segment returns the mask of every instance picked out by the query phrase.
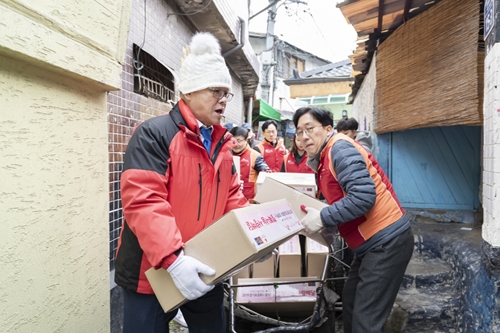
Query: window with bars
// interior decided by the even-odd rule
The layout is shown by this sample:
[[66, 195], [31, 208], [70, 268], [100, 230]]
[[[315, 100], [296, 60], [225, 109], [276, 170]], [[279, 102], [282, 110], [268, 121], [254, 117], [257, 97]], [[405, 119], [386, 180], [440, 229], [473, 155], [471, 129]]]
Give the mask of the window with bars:
[[152, 56], [137, 45], [133, 44], [134, 62], [134, 92], [165, 102], [171, 101], [175, 102], [175, 80], [173, 74], [168, 69]]

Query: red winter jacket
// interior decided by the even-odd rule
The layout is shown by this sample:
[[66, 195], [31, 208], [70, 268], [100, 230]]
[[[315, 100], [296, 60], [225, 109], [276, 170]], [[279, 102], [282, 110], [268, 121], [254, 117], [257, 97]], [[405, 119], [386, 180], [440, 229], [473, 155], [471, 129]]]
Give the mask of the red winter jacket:
[[263, 157], [266, 163], [273, 172], [280, 172], [281, 167], [286, 151], [281, 140], [278, 140], [276, 146], [274, 146], [265, 140], [255, 146], [254, 149], [260, 153]]
[[296, 159], [293, 153], [288, 154], [284, 156], [284, 158], [283, 163], [281, 168], [281, 172], [300, 173], [314, 173], [314, 171], [306, 164], [307, 162], [307, 153], [303, 152], [305, 153], [301, 156], [300, 163], [297, 163]]
[[186, 242], [223, 215], [233, 209], [249, 205], [240, 189], [230, 149], [235, 143], [225, 128], [219, 125], [214, 126], [210, 157], [207, 153], [200, 139], [199, 127], [193, 114], [184, 102], [180, 101], [168, 114], [147, 120], [136, 129], [127, 147], [121, 179], [121, 196], [124, 215], [123, 227], [120, 235], [115, 264], [115, 280], [118, 285], [139, 293], [152, 294], [153, 292], [144, 272], [152, 267], [166, 269], [175, 261], [180, 250]]

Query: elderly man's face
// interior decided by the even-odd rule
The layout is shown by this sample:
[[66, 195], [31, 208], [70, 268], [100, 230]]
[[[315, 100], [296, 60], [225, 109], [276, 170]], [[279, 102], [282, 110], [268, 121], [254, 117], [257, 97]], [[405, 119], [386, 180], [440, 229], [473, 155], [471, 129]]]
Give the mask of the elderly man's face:
[[184, 95], [184, 99], [196, 118], [206, 126], [210, 126], [220, 124], [222, 118], [227, 104], [227, 98], [223, 97], [220, 99], [215, 98], [213, 89], [217, 89], [228, 93], [228, 88], [214, 88], [210, 89], [209, 88], [197, 91]]

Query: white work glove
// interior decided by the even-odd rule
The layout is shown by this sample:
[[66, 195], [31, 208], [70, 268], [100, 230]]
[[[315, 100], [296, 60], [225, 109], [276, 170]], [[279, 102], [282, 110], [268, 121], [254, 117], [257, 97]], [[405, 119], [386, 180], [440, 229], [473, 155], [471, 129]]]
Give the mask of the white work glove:
[[301, 205], [301, 209], [308, 214], [305, 217], [300, 220], [300, 222], [304, 227], [307, 233], [309, 234], [313, 234], [317, 232], [323, 228], [324, 226], [321, 219], [320, 215], [320, 211], [314, 208], [310, 207], [306, 207], [305, 205]]
[[205, 284], [200, 278], [199, 273], [211, 276], [215, 275], [216, 271], [192, 257], [184, 255], [183, 250], [178, 258], [174, 262], [167, 270], [167, 271], [171, 276], [176, 286], [185, 298], [189, 300], [193, 300], [202, 296], [214, 288], [214, 286]]

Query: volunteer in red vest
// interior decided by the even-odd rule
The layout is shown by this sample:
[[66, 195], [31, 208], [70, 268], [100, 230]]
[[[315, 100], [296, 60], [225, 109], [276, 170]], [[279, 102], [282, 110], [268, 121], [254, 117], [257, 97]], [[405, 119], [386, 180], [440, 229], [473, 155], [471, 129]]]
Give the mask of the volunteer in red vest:
[[285, 155], [283, 163], [282, 162], [281, 172], [304, 173], [315, 173], [307, 164], [307, 155], [301, 142], [299, 141], [297, 136], [294, 136], [291, 149], [289, 153]]
[[230, 132], [238, 144], [232, 148], [233, 155], [240, 157], [240, 180], [243, 181], [243, 194], [248, 200], [252, 200], [255, 195], [255, 188], [258, 175], [260, 171], [271, 172], [260, 153], [250, 148], [247, 138], [248, 136], [248, 130], [242, 127], [233, 127]]
[[413, 251], [414, 241], [409, 218], [399, 203], [391, 183], [374, 158], [359, 144], [344, 134], [333, 135], [333, 119], [330, 112], [316, 108], [304, 107], [297, 110], [293, 120], [296, 125], [296, 135], [308, 154], [308, 164], [315, 172], [319, 188], [329, 205], [319, 211], [310, 207], [301, 207], [307, 214], [301, 221], [308, 233], [318, 232], [325, 226], [338, 228], [339, 232], [355, 255], [343, 291], [342, 299], [343, 313], [343, 328], [345, 333], [381, 333], [393, 306], [407, 266]]
[[262, 155], [266, 163], [273, 172], [280, 172], [283, 160], [286, 153], [286, 150], [283, 144], [283, 141], [278, 139], [277, 125], [276, 121], [272, 120], [268, 120], [263, 123], [262, 129], [264, 140], [255, 146], [254, 149]]
[[116, 257], [115, 282], [123, 288], [124, 300], [123, 333], [163, 333], [169, 331], [169, 322], [175, 317], [177, 310], [164, 313], [144, 272], [151, 268], [165, 269], [182, 295], [190, 301], [180, 307], [190, 332], [226, 333], [225, 309], [223, 304], [224, 292], [222, 285], [207, 285], [201, 279], [199, 274], [212, 276], [216, 273], [214, 269], [183, 253], [183, 247], [185, 243], [226, 213], [234, 209], [247, 206], [248, 202], [242, 193], [230, 149], [234, 144], [232, 137], [220, 123], [227, 104], [233, 96], [229, 91], [232, 86], [230, 73], [220, 52], [220, 46], [216, 38], [208, 33], [198, 33], [192, 39], [190, 45], [191, 52], [185, 59], [180, 69], [179, 91], [181, 99], [168, 114], [150, 119], [138, 126], [131, 138], [126, 151], [121, 179], [121, 194], [124, 216]]

